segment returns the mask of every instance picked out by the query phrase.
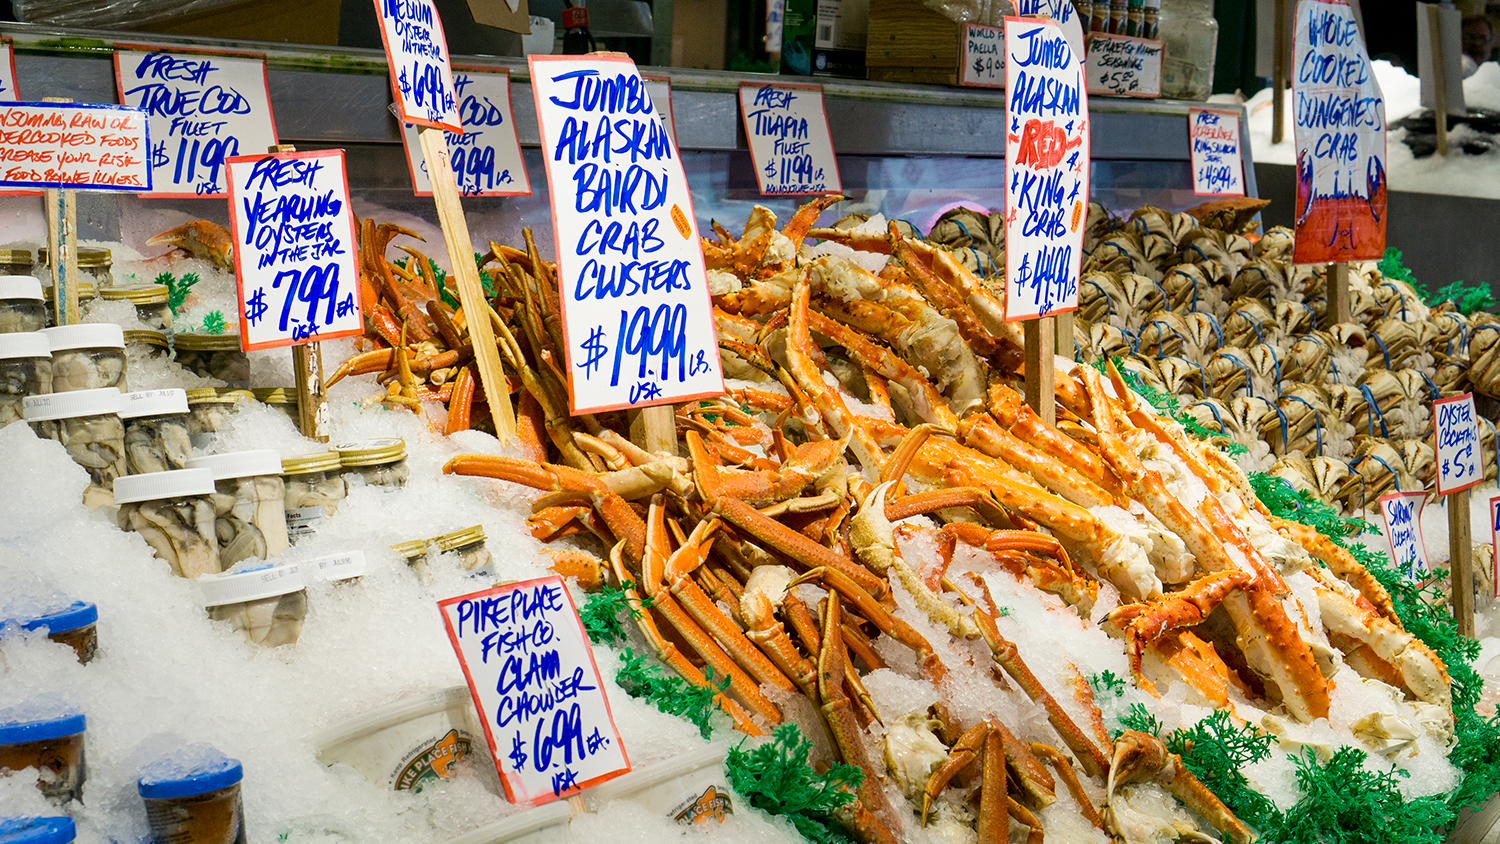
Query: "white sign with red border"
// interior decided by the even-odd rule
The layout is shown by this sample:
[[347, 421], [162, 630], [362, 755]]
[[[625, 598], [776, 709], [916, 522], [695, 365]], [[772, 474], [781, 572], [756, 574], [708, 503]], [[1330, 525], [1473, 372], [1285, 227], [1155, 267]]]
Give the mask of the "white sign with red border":
[[1004, 88], [1006, 82], [1005, 73], [1005, 45], [1003, 28], [966, 23], [961, 41], [959, 84], [964, 86]]
[[144, 49], [118, 49], [114, 55], [116, 80], [123, 103], [144, 108], [151, 120], [153, 185], [150, 196], [157, 198], [222, 197], [226, 194], [225, 160], [234, 156], [259, 154], [278, 144], [263, 57]]
[[0, 38], [0, 102], [16, 102], [20, 100], [14, 57], [13, 41], [8, 38]]
[[1243, 164], [1240, 143], [1239, 112], [1204, 109], [1189, 109], [1189, 133], [1195, 194], [1202, 196], [1244, 196]]
[[441, 19], [432, 0], [373, 0], [381, 28], [381, 34], [389, 65], [389, 74], [398, 118], [402, 123], [438, 128], [457, 133], [463, 131], [448, 49]]
[[236, 157], [227, 160], [230, 214], [238, 292], [238, 316], [242, 348], [247, 351], [357, 335], [364, 331], [355, 224], [350, 204], [343, 151], [337, 149]]
[[1397, 492], [1380, 497], [1379, 502], [1386, 535], [1393, 560], [1405, 580], [1412, 582], [1425, 582], [1430, 575], [1430, 567], [1421, 528], [1421, 514], [1426, 498], [1426, 492]]
[[549, 576], [446, 599], [438, 603], [452, 645], [458, 655], [508, 801], [541, 804], [573, 795], [630, 770], [629, 760], [614, 721], [593, 654], [572, 598], [560, 576]]
[[142, 192], [151, 189], [153, 174], [147, 158], [150, 145], [149, 121], [143, 109], [127, 106], [95, 104], [17, 102], [0, 104], [0, 188], [38, 188], [57, 187], [81, 190]]
[[666, 77], [645, 75], [646, 87], [660, 119], [666, 128], [675, 147], [677, 143], [675, 132], [675, 121], [672, 104], [672, 96], [670, 78]]
[[[447, 137], [451, 163], [460, 192], [470, 196], [510, 196], [531, 195], [531, 189], [514, 123], [509, 72], [505, 70], [475, 70], [459, 68], [452, 73], [464, 130], [462, 134], [450, 133]], [[405, 124], [402, 137], [416, 196], [432, 196], [431, 186], [415, 126]]]
[[1090, 94], [1121, 97], [1154, 98], [1160, 96], [1162, 66], [1165, 53], [1164, 42], [1128, 36], [1105, 33], [1090, 33], [1086, 69], [1087, 89]]
[[1434, 424], [1437, 467], [1437, 491], [1440, 496], [1474, 487], [1484, 479], [1484, 468], [1475, 407], [1472, 392], [1463, 395], [1439, 400], [1433, 403]]
[[777, 83], [740, 83], [739, 92], [742, 119], [755, 167], [760, 193], [764, 195], [800, 196], [841, 193], [842, 186], [828, 124], [821, 86]]

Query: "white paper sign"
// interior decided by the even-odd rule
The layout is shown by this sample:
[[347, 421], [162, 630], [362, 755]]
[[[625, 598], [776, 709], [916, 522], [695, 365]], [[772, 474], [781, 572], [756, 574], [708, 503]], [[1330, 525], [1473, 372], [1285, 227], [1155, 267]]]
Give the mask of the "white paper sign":
[[1238, 112], [1201, 109], [1189, 109], [1189, 132], [1195, 195], [1204, 196], [1244, 196], [1243, 164], [1240, 148]]
[[1424, 3], [1416, 3], [1419, 82], [1420, 80], [1420, 103], [1423, 108], [1435, 109], [1436, 74], [1432, 59], [1433, 47], [1432, 14], [1438, 18], [1438, 32], [1441, 37], [1441, 58], [1445, 75], [1445, 107], [1448, 114], [1463, 116], [1467, 115], [1463, 85], [1464, 76], [1461, 60], [1462, 37], [1461, 32], [1462, 12], [1455, 7]]
[[15, 67], [13, 45], [12, 41], [7, 38], [0, 40], [0, 102], [16, 102], [20, 100]]
[[1089, 43], [1086, 72], [1088, 93], [1110, 96], [1137, 97], [1160, 97], [1161, 71], [1165, 48], [1164, 42], [1107, 33], [1092, 33]]
[[1404, 579], [1414, 582], [1425, 581], [1430, 573], [1430, 568], [1421, 529], [1421, 513], [1426, 497], [1424, 492], [1389, 493], [1379, 499], [1386, 537], [1390, 546], [1392, 558]]
[[438, 128], [457, 133], [463, 131], [447, 45], [442, 23], [432, 0], [374, 0], [381, 26], [381, 34], [390, 68], [393, 97], [401, 123]]
[[452, 644], [460, 660], [506, 794], [510, 802], [540, 804], [567, 797], [630, 770], [630, 764], [613, 719], [596, 664], [575, 607], [561, 577], [549, 576], [439, 601], [439, 606]]
[[[470, 196], [507, 196], [530, 195], [531, 191], [514, 123], [508, 72], [456, 70], [453, 74], [455, 90], [459, 99], [459, 111], [464, 129], [463, 134], [449, 133], [447, 139], [452, 167], [460, 192]], [[407, 123], [403, 129], [403, 142], [416, 195], [429, 196], [433, 193], [415, 127]]]
[[966, 23], [961, 43], [960, 64], [960, 84], [967, 86], [1003, 88], [1005, 83], [1004, 31], [1002, 27], [992, 27]]
[[766, 31], [764, 48], [767, 53], [778, 54], [782, 51], [785, 7], [785, 0], [768, 0], [766, 15]]
[[1489, 499], [1489, 519], [1492, 526], [1492, 584], [1494, 588], [1492, 597], [1500, 600], [1500, 495]]
[[1086, 55], [1084, 32], [1088, 23], [1080, 20], [1072, 0], [1017, 0], [1016, 9], [1018, 16], [1034, 16], [1050, 18], [1060, 25], [1075, 56], [1082, 56]]
[[1081, 66], [1059, 27], [1052, 21], [1006, 18], [1008, 124], [1006, 139], [1006, 320], [1041, 318], [1077, 308], [1083, 219], [1089, 195], [1090, 148], [1087, 98]]
[[230, 214], [238, 290], [241, 345], [247, 351], [362, 334], [363, 327], [355, 225], [349, 199], [343, 151], [337, 149], [230, 158], [228, 164]]
[[152, 174], [147, 158], [150, 146], [149, 121], [144, 110], [135, 107], [93, 104], [19, 103], [0, 105], [0, 187], [66, 187], [81, 190], [150, 191]]
[[278, 142], [270, 106], [265, 66], [262, 58], [153, 51], [119, 50], [114, 55], [118, 88], [123, 103], [144, 108], [150, 116], [152, 141], [153, 197], [223, 197], [226, 191], [225, 160], [232, 156], [260, 154]]
[[552, 208], [569, 378], [570, 406], [573, 414], [670, 403], [722, 394], [724, 388], [716, 332], [691, 197], [677, 150], [660, 122], [635, 64], [625, 57], [530, 56], [529, 63]]
[[839, 193], [842, 188], [820, 86], [808, 85], [742, 83], [739, 89], [741, 112], [761, 194], [794, 196]]
[[1483, 480], [1484, 472], [1473, 393], [1435, 401], [1433, 406], [1437, 465], [1437, 489], [1439, 496], [1473, 487]]
[[670, 78], [664, 77], [644, 76], [648, 93], [660, 119], [665, 127], [675, 147], [677, 143], [675, 132], [675, 122], [673, 110]]

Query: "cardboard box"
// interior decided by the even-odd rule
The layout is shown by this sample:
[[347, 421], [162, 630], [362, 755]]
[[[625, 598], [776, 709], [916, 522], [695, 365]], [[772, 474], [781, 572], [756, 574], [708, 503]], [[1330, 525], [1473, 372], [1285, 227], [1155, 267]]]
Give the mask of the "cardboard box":
[[963, 37], [963, 26], [913, 0], [870, 0], [866, 61], [869, 79], [903, 83], [957, 84]]
[[833, 76], [865, 78], [865, 48], [869, 17], [869, 0], [786, 0], [781, 55], [781, 73], [808, 76]]

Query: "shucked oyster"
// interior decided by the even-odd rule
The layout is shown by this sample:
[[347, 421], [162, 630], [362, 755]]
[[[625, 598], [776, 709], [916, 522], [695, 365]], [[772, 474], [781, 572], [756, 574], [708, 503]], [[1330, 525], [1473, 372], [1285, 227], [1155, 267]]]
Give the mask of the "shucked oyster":
[[125, 372], [125, 354], [123, 349], [69, 349], [54, 352], [52, 360], [52, 390], [56, 392], [113, 387], [118, 387], [123, 392], [128, 390]]
[[223, 605], [208, 608], [210, 619], [231, 621], [236, 629], [244, 631], [248, 640], [253, 644], [269, 647], [295, 643], [300, 635], [300, 630], [307, 611], [306, 591], [298, 591], [287, 594], [249, 602]]
[[277, 556], [288, 547], [285, 507], [285, 484], [278, 476], [258, 476], [249, 478], [231, 478], [217, 481], [213, 502], [216, 517], [215, 530], [220, 552], [220, 563], [226, 569], [242, 560], [251, 558], [266, 559]]
[[130, 473], [137, 474], [183, 469], [190, 456], [191, 446], [187, 425], [184, 419], [165, 417], [141, 417], [130, 420], [126, 426], [124, 442]]
[[157, 556], [170, 564], [174, 574], [191, 579], [207, 574], [217, 574], [222, 570], [215, 532], [214, 508], [207, 496], [189, 496], [179, 498], [151, 500], [120, 505], [118, 521], [121, 528], [139, 533], [154, 550]]
[[37, 421], [31, 423], [38, 435], [61, 443], [71, 458], [88, 472], [93, 482], [100, 486], [109, 487], [117, 477], [126, 474], [123, 422], [113, 414]]

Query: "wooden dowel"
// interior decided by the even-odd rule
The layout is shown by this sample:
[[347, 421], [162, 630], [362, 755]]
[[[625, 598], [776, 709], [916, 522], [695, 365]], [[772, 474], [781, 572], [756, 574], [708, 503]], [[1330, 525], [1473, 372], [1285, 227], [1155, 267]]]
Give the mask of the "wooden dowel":
[[1349, 282], [1349, 265], [1343, 261], [1328, 265], [1325, 282], [1326, 288], [1327, 314], [1333, 323], [1347, 323], [1351, 321]]
[[1452, 608], [1458, 632], [1464, 636], [1473, 638], [1475, 630], [1474, 611], [1472, 526], [1470, 516], [1470, 489], [1446, 495], [1449, 525]]
[[[76, 192], [72, 189], [47, 188], [44, 193], [48, 225], [47, 238], [54, 288], [54, 323], [59, 326], [78, 323], [81, 317], [78, 299], [78, 282], [76, 212]], [[49, 97], [43, 102], [72, 103], [72, 99]]]
[[1055, 316], [1046, 318], [1027, 320], [1024, 324], [1024, 338], [1025, 396], [1028, 404], [1049, 426], [1056, 423], [1055, 377]]
[[1288, 83], [1289, 56], [1288, 43], [1291, 28], [1287, 23], [1288, 9], [1288, 0], [1275, 0], [1274, 6], [1273, 77], [1273, 121], [1271, 137], [1272, 144], [1280, 144], [1284, 139], [1285, 93]]
[[1442, 37], [1441, 10], [1437, 3], [1426, 4], [1429, 35], [1429, 52], [1432, 62], [1432, 77], [1434, 97], [1434, 109], [1437, 149], [1438, 155], [1446, 157], [1449, 151], [1449, 144], [1447, 127], [1446, 70], [1444, 58], [1444, 46]]
[[1055, 338], [1056, 354], [1069, 359], [1076, 359], [1075, 329], [1074, 312], [1070, 311], [1059, 315], [1055, 317], [1056, 323]]
[[[299, 430], [304, 436], [319, 442], [328, 442], [328, 436], [322, 422], [326, 416], [326, 393], [320, 342], [315, 341], [295, 345], [291, 348], [296, 386]], [[276, 144], [269, 147], [268, 152], [272, 154], [297, 152], [294, 145]]]
[[675, 415], [675, 406], [670, 404], [627, 411], [630, 429], [630, 438], [632, 442], [650, 452], [678, 455], [678, 448]]

